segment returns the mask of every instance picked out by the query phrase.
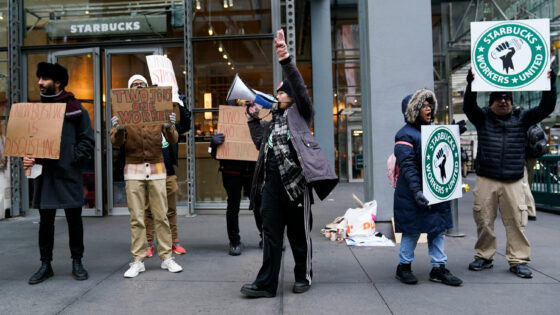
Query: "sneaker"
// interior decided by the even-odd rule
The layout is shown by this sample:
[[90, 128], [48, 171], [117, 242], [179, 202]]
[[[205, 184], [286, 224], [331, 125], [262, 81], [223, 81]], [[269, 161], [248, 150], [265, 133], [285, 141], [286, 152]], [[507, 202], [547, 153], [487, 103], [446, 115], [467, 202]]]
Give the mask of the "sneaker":
[[474, 271], [480, 271], [484, 269], [489, 269], [493, 267], [492, 260], [489, 260], [481, 258], [475, 258], [475, 260], [469, 264], [469, 268], [467, 269]]
[[452, 286], [459, 286], [462, 284], [462, 280], [451, 274], [451, 272], [447, 269], [446, 269], [444, 264], [443, 264], [438, 267], [433, 267], [430, 273], [430, 281], [443, 283], [444, 284]]
[[175, 273], [180, 272], [184, 269], [181, 266], [174, 261], [174, 258], [168, 258], [162, 262], [161, 267], [162, 269], [166, 269], [170, 272]]
[[147, 251], [146, 256], [149, 258], [153, 256], [155, 249], [152, 243], [148, 243], [147, 247]]
[[241, 249], [242, 244], [241, 243], [237, 245], [233, 245], [230, 243], [229, 251], [229, 255], [233, 256], [237, 256], [241, 255], [242, 251], [242, 247]]
[[529, 267], [525, 264], [517, 264], [519, 265], [514, 265], [509, 268], [509, 271], [513, 273], [522, 278], [532, 278], [532, 272]]
[[143, 262], [139, 261], [136, 261], [129, 264], [129, 269], [124, 273], [124, 277], [127, 278], [133, 278], [137, 276], [138, 276], [138, 274], [145, 271], [145, 267]]
[[397, 267], [396, 275], [395, 277], [403, 283], [408, 284], [415, 284], [419, 281], [417, 279], [413, 274], [411, 268], [411, 264], [399, 264]]
[[175, 240], [172, 245], [172, 249], [173, 253], [181, 255], [186, 253], [186, 249], [183, 247], [181, 245], [178, 240]]

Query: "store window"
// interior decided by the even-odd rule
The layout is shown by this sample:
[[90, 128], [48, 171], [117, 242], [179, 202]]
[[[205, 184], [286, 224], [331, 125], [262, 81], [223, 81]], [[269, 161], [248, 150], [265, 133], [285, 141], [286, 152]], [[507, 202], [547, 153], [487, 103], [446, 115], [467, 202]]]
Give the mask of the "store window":
[[173, 38], [182, 37], [184, 32], [184, 0], [150, 1], [107, 1], [63, 0], [52, 2], [41, 0], [24, 0], [25, 16], [25, 34], [24, 45], [63, 44], [81, 42], [98, 42], [117, 39], [124, 40], [143, 38]]
[[7, 1], [1, 1], [0, 4], [0, 47], [7, 47], [8, 45], [8, 14]]

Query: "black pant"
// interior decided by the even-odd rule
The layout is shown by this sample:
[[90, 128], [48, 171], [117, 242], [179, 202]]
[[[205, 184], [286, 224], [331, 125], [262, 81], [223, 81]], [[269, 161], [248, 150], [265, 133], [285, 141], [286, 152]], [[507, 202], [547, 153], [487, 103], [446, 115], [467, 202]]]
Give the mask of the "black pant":
[[[53, 260], [54, 232], [55, 227], [54, 224], [56, 213], [56, 209], [39, 209], [40, 216], [39, 239], [39, 247], [42, 262], [49, 262]], [[81, 208], [70, 208], [64, 209], [66, 218], [68, 224], [69, 238], [69, 245], [72, 259], [81, 259], [84, 251], [83, 236], [83, 227], [81, 214], [83, 209]]]
[[287, 235], [295, 262], [294, 273], [296, 282], [310, 283], [312, 274], [311, 267], [311, 241], [309, 233], [311, 229], [312, 221], [310, 206], [308, 207], [309, 213], [307, 217], [305, 214], [303, 197], [295, 201], [290, 200], [281, 181], [280, 173], [268, 171], [267, 179], [265, 183], [262, 198], [261, 212], [263, 223], [264, 244], [263, 249], [263, 264], [253, 284], [262, 289], [276, 294], [281, 263], [284, 231], [287, 226]]
[[[227, 201], [227, 210], [226, 215], [227, 231], [229, 240], [232, 245], [236, 246], [240, 244], [239, 225], [239, 214], [242, 188], [244, 194], [247, 195], [250, 193], [252, 181], [252, 175], [238, 174], [229, 173], [226, 169], [222, 173], [223, 184], [228, 196]], [[255, 209], [253, 212], [258, 230], [262, 235], [262, 220], [259, 209]]]

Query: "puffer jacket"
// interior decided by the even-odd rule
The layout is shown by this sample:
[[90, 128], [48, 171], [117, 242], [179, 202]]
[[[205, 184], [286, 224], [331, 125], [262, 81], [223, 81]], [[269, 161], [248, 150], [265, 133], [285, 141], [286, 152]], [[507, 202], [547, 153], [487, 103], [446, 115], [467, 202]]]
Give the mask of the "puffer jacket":
[[495, 115], [489, 107], [480, 108], [476, 101], [477, 93], [471, 91], [471, 84], [468, 84], [464, 97], [463, 109], [468, 118], [476, 128], [478, 137], [476, 175], [503, 181], [514, 181], [523, 177], [526, 151], [526, 135], [529, 127], [541, 121], [553, 112], [556, 104], [555, 74], [551, 74], [551, 91], [543, 91], [539, 106], [531, 109], [517, 109], [506, 115], [502, 116]]
[[395, 143], [399, 141], [410, 143], [413, 147], [403, 144], [396, 144], [394, 151], [400, 170], [394, 195], [394, 207], [395, 231], [409, 234], [441, 232], [452, 227], [452, 220], [450, 208], [450, 202], [444, 202], [426, 207], [422, 207], [416, 204], [414, 195], [417, 191], [422, 190], [422, 174], [421, 125], [417, 120], [424, 100], [434, 104], [432, 118], [437, 110], [437, 101], [433, 92], [424, 88], [403, 99], [403, 109], [406, 125], [399, 130], [395, 137]]
[[[302, 77], [291, 56], [280, 62], [286, 78], [290, 83], [294, 94], [294, 102], [287, 110], [287, 122], [292, 144], [295, 150], [306, 181], [314, 189], [321, 201], [332, 191], [338, 182], [334, 169], [312, 134], [310, 128], [314, 114], [314, 109]], [[250, 209], [254, 209], [260, 197], [261, 189], [264, 182], [265, 156], [265, 148], [270, 131], [271, 121], [263, 121], [253, 120], [248, 123], [253, 141], [259, 151], [259, 154], [254, 174], [250, 201]]]
[[149, 163], [151, 164], [163, 162], [162, 145], [162, 132], [169, 144], [175, 144], [178, 140], [178, 134], [174, 125], [167, 129], [162, 125], [127, 125], [124, 130], [118, 130], [112, 127], [111, 134], [111, 143], [115, 146], [120, 146], [125, 145], [125, 154], [126, 164], [132, 164]]

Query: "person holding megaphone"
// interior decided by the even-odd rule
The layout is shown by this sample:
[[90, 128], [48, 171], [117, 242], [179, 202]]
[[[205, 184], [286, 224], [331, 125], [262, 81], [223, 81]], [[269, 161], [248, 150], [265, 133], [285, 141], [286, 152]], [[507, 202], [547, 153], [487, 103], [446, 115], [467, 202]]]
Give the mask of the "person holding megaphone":
[[294, 59], [289, 55], [284, 36], [283, 30], [278, 30], [274, 42], [275, 51], [286, 78], [278, 87], [276, 97], [277, 107], [272, 109], [272, 121], [265, 121], [258, 119], [259, 106], [249, 107], [248, 123], [253, 141], [259, 150], [259, 155], [255, 169], [250, 198], [250, 208], [254, 209], [260, 198], [260, 207], [263, 224], [263, 262], [256, 279], [253, 283], [243, 285], [241, 292], [248, 297], [274, 297], [276, 294], [281, 263], [284, 231], [287, 226], [287, 234], [295, 261], [295, 283], [292, 289], [294, 293], [305, 293], [310, 287], [312, 278], [311, 259], [311, 241], [310, 234], [312, 223], [311, 209], [312, 197], [311, 187], [315, 190], [321, 200], [325, 198], [337, 184], [338, 179], [332, 166], [311, 133], [310, 128], [314, 114], [314, 109], [302, 77], [296, 66]]

